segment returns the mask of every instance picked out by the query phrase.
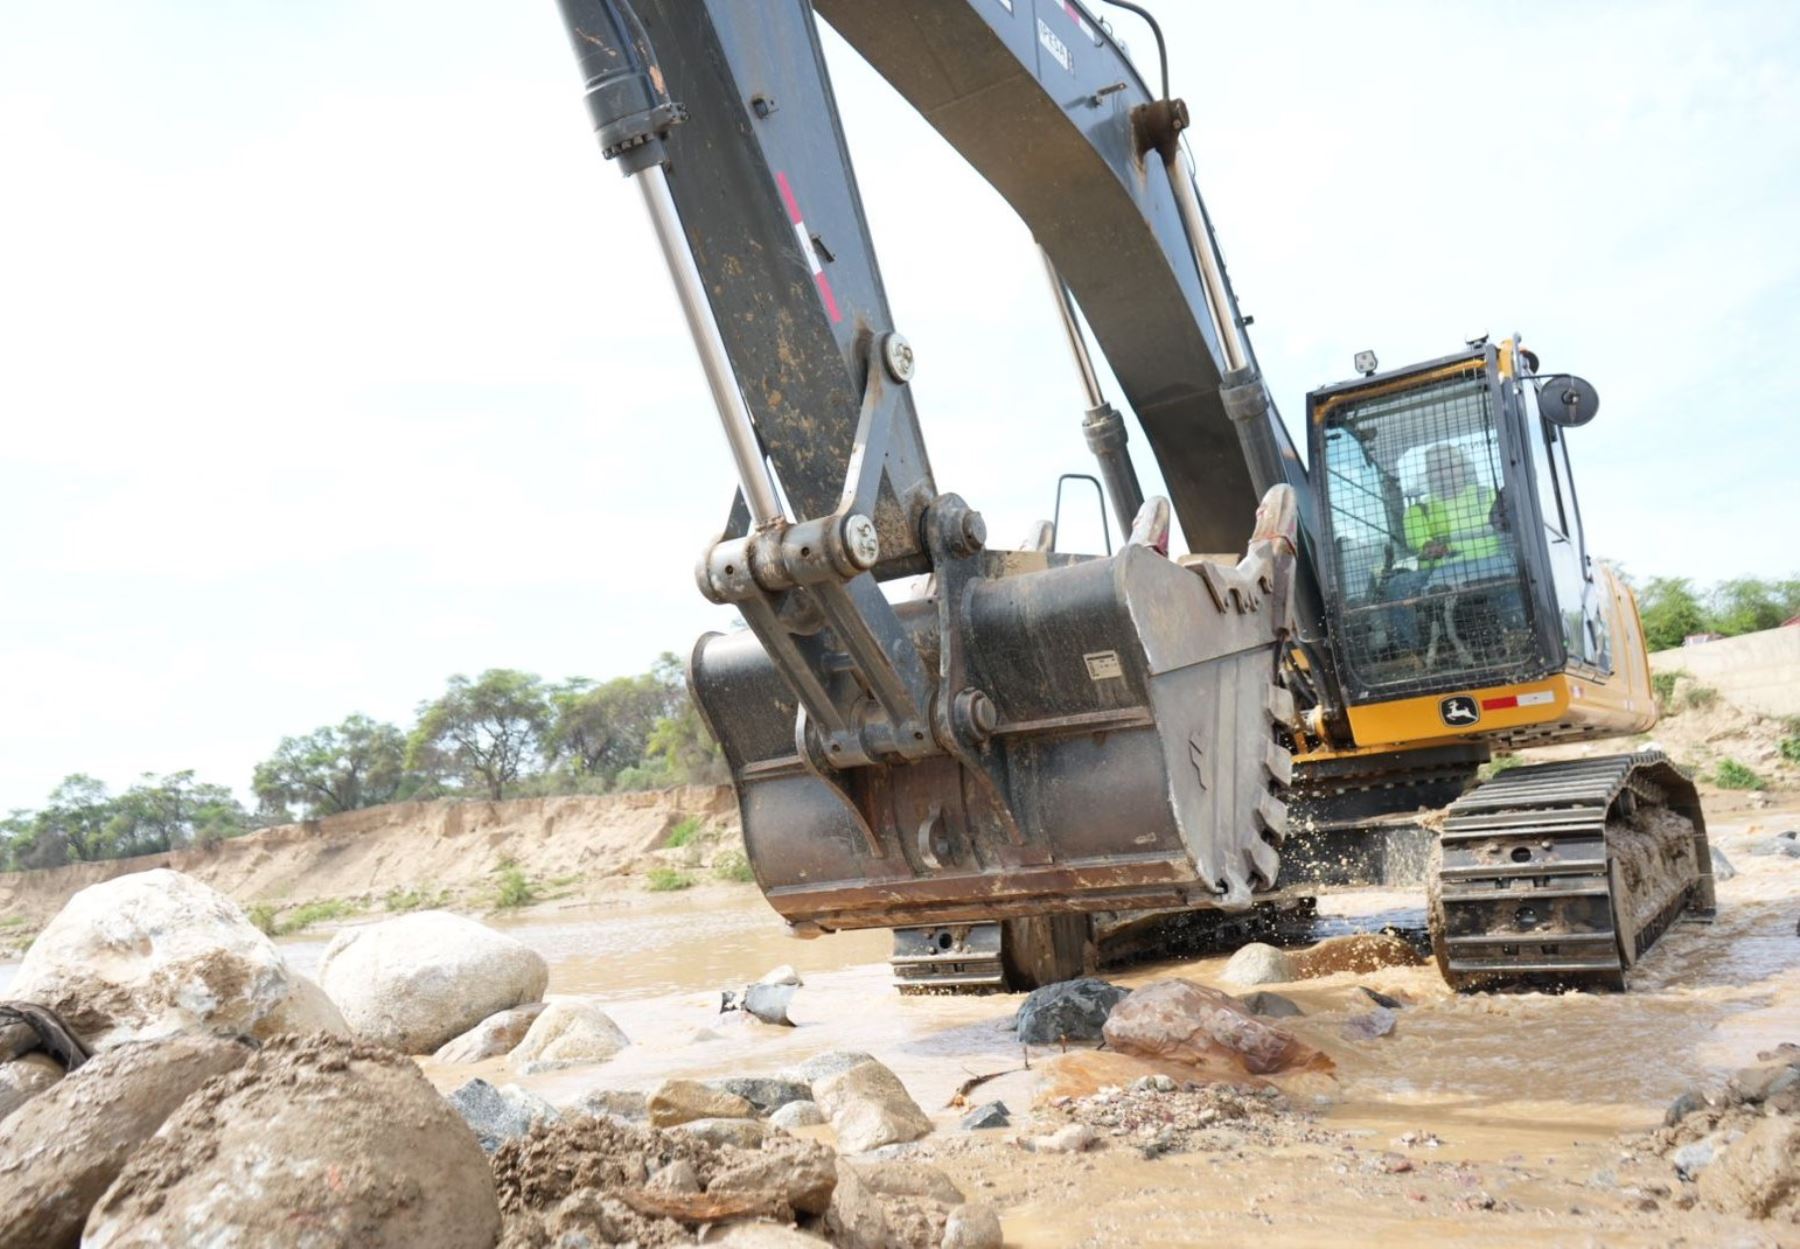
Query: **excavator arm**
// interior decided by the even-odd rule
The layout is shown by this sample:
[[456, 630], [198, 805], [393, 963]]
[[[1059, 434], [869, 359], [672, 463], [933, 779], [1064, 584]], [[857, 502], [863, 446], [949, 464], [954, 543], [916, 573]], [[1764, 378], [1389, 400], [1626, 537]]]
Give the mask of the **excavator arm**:
[[[912, 351], [892, 322], [809, 4], [801, 0], [561, 0], [601, 147], [644, 194], [741, 479], [724, 531], [699, 560], [701, 592], [740, 611], [748, 630], [699, 639], [689, 681], [734, 776], [752, 868], [772, 905], [802, 930], [943, 923], [1137, 906], [1243, 906], [1276, 880], [1289, 756], [1274, 734], [1294, 713], [1275, 676], [1278, 646], [1291, 627], [1303, 476], [1263, 390], [1177, 141], [1186, 116], [1178, 101], [1152, 98], [1112, 38], [1075, 4], [1036, 0], [820, 0], [816, 7], [1009, 199], [1046, 250], [1060, 300], [1073, 291], [1148, 435], [1190, 542], [1203, 551], [1250, 549], [1237, 565], [1171, 562], [1148, 521], [1118, 554], [1102, 559], [988, 550], [979, 513], [934, 486], [909, 387]], [[1136, 520], [1121, 420], [1097, 396], [1088, 423], [1124, 521]], [[894, 600], [877, 583], [929, 572], [924, 597]]]

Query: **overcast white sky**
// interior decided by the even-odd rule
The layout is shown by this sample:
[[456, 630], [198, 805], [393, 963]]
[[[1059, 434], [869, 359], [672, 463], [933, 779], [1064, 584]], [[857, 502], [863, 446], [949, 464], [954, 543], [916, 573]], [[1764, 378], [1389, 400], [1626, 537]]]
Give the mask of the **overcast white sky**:
[[[81, 769], [116, 785], [184, 766], [240, 788], [278, 739], [360, 711], [401, 722], [453, 672], [512, 665], [555, 677], [636, 671], [720, 620], [693, 588], [690, 566], [729, 501], [730, 468], [636, 196], [597, 154], [554, 3], [400, 0], [100, 0], [80, 6], [6, 3], [0, 33], [0, 808], [37, 805], [61, 776]], [[1792, 574], [1800, 259], [1800, 4], [1221, 3], [1162, 0], [1175, 91], [1189, 100], [1203, 187], [1276, 397], [1291, 417], [1309, 387], [1346, 376], [1355, 350], [1373, 346], [1388, 367], [1454, 350], [1470, 332], [1524, 330], [1550, 367], [1584, 372], [1604, 396], [1600, 420], [1574, 437], [1591, 544], [1640, 575]], [[921, 357], [916, 392], [940, 488], [963, 493], [1009, 545], [1048, 508], [1056, 473], [1087, 468], [1075, 388], [1026, 231], [865, 66], [828, 35], [836, 81], [897, 320]], [[1124, 14], [1118, 27], [1153, 76], [1151, 39]]]

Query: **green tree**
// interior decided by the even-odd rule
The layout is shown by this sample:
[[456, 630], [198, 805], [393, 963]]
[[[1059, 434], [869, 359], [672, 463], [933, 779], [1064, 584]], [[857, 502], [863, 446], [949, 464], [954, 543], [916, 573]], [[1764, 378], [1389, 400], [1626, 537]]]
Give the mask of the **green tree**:
[[285, 814], [288, 804], [299, 804], [309, 816], [334, 814], [394, 801], [408, 784], [406, 737], [398, 727], [355, 713], [336, 726], [321, 727], [304, 736], [283, 738], [272, 757], [257, 765], [251, 785], [265, 812]]
[[622, 770], [642, 763], [657, 723], [675, 710], [680, 695], [654, 674], [615, 678], [598, 685], [577, 677], [552, 690], [553, 724], [547, 740], [548, 754], [574, 774], [612, 781]]
[[1710, 623], [1704, 604], [1687, 578], [1656, 577], [1651, 579], [1638, 596], [1640, 614], [1648, 647], [1652, 651], [1678, 647], [1689, 634], [1707, 631]]
[[98, 858], [113, 857], [110, 824], [114, 815], [112, 798], [104, 784], [92, 776], [79, 773], [66, 777], [50, 794], [46, 806], [36, 814], [36, 840], [44, 857], [55, 858], [57, 845], [63, 848], [62, 861], [90, 861]]
[[196, 781], [193, 770], [183, 770], [159, 778], [146, 773], [141, 782], [113, 800], [107, 830], [111, 858], [163, 852], [238, 835], [249, 828], [248, 816], [226, 786]]
[[443, 696], [420, 705], [418, 724], [408, 742], [407, 767], [452, 776], [467, 788], [483, 788], [492, 800], [503, 799], [506, 786], [529, 773], [541, 757], [551, 715], [543, 684], [538, 676], [508, 669], [489, 669], [472, 682], [466, 676], [453, 675]]
[[1800, 580], [1768, 581], [1757, 578], [1738, 578], [1725, 581], [1716, 586], [1711, 595], [1711, 617], [1713, 630], [1729, 636], [1778, 627], [1785, 620], [1800, 612]]

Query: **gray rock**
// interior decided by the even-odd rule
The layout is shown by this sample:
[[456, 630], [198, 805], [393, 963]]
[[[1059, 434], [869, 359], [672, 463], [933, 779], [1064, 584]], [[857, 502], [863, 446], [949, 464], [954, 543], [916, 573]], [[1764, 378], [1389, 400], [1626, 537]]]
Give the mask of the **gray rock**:
[[1377, 1007], [1370, 1011], [1352, 1016], [1340, 1026], [1339, 1032], [1346, 1040], [1371, 1040], [1386, 1036], [1393, 1032], [1397, 1019], [1396, 1011], [1385, 1007]]
[[858, 1051], [837, 1050], [819, 1053], [809, 1058], [795, 1067], [782, 1072], [780, 1078], [806, 1083], [809, 1088], [825, 1077], [837, 1074], [858, 1065], [876, 1061], [871, 1055]]
[[1784, 833], [1755, 843], [1749, 851], [1752, 855], [1800, 858], [1800, 840], [1795, 840], [1791, 834]]
[[1176, 1088], [1176, 1081], [1169, 1075], [1162, 1073], [1143, 1075], [1132, 1082], [1130, 1088], [1132, 1092], [1149, 1093], [1164, 1093], [1173, 1092]]
[[47, 1090], [63, 1078], [64, 1070], [56, 1061], [41, 1053], [32, 1052], [24, 1054], [0, 1065], [0, 1121], [4, 1120], [32, 1098]]
[[768, 1136], [768, 1129], [758, 1120], [746, 1118], [703, 1118], [685, 1121], [675, 1126], [673, 1130], [685, 1132], [715, 1146], [727, 1145], [746, 1150], [757, 1150]]
[[1080, 1153], [1096, 1146], [1100, 1140], [1093, 1127], [1080, 1123], [1071, 1123], [1053, 1133], [1032, 1138], [1029, 1146], [1037, 1153]]
[[536, 1121], [554, 1122], [560, 1117], [558, 1111], [544, 1099], [515, 1085], [495, 1086], [480, 1078], [470, 1080], [447, 1095], [446, 1099], [473, 1131], [484, 1153], [491, 1154], [507, 1139], [525, 1135]]
[[765, 1222], [734, 1222], [709, 1235], [704, 1243], [712, 1249], [827, 1249], [830, 1243], [793, 1228]]
[[647, 1182], [649, 1188], [676, 1193], [696, 1193], [702, 1191], [698, 1175], [692, 1165], [684, 1159], [677, 1158], [651, 1175]]
[[1070, 1041], [1096, 1041], [1101, 1039], [1102, 1029], [1112, 1010], [1131, 991], [1095, 978], [1081, 978], [1045, 986], [1030, 993], [1018, 1009], [1015, 1020], [1019, 1040], [1023, 1043], [1044, 1045]]
[[607, 1061], [630, 1044], [629, 1039], [597, 1003], [579, 999], [559, 999], [548, 1004], [530, 1025], [524, 1037], [508, 1056], [508, 1064], [522, 1075]]
[[1001, 1128], [1010, 1126], [1010, 1112], [1003, 1102], [996, 1100], [976, 1107], [963, 1116], [959, 1126], [964, 1130], [981, 1130]]
[[759, 983], [747, 987], [742, 993], [739, 1004], [745, 1012], [765, 1023], [784, 1026], [794, 1026], [788, 1013], [791, 1002], [798, 986], [792, 984], [767, 984]]
[[1284, 952], [1274, 946], [1263, 943], [1251, 943], [1240, 948], [1232, 955], [1219, 977], [1222, 982], [1247, 987], [1273, 983], [1287, 983], [1300, 977], [1292, 962]]
[[1400, 1000], [1366, 986], [1357, 986], [1353, 992], [1364, 996], [1367, 1000], [1377, 1006], [1391, 1010], [1398, 1010], [1403, 1009], [1404, 1005]]
[[1665, 1126], [1673, 1127], [1689, 1115], [1706, 1108], [1708, 1103], [1704, 1095], [1695, 1089], [1687, 1089], [1674, 1099], [1665, 1112], [1664, 1121]]
[[1290, 999], [1272, 992], [1259, 990], [1239, 997], [1238, 1001], [1254, 1015], [1275, 1018], [1304, 1017], [1304, 1011]]
[[1730, 880], [1739, 874], [1735, 868], [1718, 848], [1715, 846], [1711, 848], [1711, 856], [1714, 878], [1719, 882]]
[[912, 1098], [898, 1077], [884, 1065], [870, 1060], [816, 1081], [814, 1085], [815, 1100], [830, 1122], [842, 1153], [860, 1153], [885, 1145], [912, 1141], [929, 1133], [933, 1124]]
[[513, 938], [470, 919], [440, 911], [423, 911], [339, 932], [327, 948], [318, 970], [319, 982], [358, 1036], [410, 1054], [431, 1053], [497, 1012], [541, 999], [549, 977], [543, 956]]
[[1791, 1087], [1800, 1079], [1800, 1073], [1793, 1064], [1773, 1064], [1743, 1069], [1734, 1074], [1728, 1082], [1728, 1092], [1732, 1099], [1744, 1103], [1761, 1104]]
[[805, 983], [791, 965], [782, 965], [764, 974], [757, 983], [765, 985], [789, 985], [801, 988]]
[[631, 1123], [642, 1123], [648, 1120], [647, 1095], [636, 1089], [593, 1089], [583, 1095], [578, 1104], [583, 1111]]
[[992, 1207], [982, 1203], [967, 1203], [954, 1208], [948, 1213], [942, 1249], [1002, 1249], [1004, 1241], [1002, 1228], [998, 1215]]
[[788, 1102], [780, 1106], [769, 1116], [768, 1121], [771, 1125], [785, 1131], [823, 1124], [826, 1120], [818, 1105], [810, 1099]]
[[665, 1079], [650, 1094], [647, 1101], [649, 1121], [655, 1127], [669, 1127], [700, 1119], [751, 1119], [755, 1114], [755, 1107], [747, 1100], [735, 1094], [688, 1079]]
[[706, 1081], [708, 1087], [729, 1093], [748, 1101], [759, 1114], [767, 1115], [791, 1102], [810, 1101], [812, 1096], [810, 1082], [777, 1077], [733, 1077]]
[[1680, 1147], [1670, 1158], [1677, 1173], [1684, 1179], [1693, 1179], [1717, 1158], [1722, 1139], [1717, 1133]]
[[442, 1046], [433, 1057], [440, 1062], [465, 1064], [477, 1062], [508, 1053], [522, 1041], [531, 1025], [547, 1005], [542, 1002], [535, 1002], [495, 1013]]

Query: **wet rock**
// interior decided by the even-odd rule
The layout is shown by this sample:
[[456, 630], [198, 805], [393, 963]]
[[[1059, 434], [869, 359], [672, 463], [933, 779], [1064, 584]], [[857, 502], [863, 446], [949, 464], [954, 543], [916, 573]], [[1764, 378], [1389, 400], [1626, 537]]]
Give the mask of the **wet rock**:
[[1252, 1074], [1266, 1074], [1320, 1063], [1324, 1057], [1292, 1036], [1249, 1013], [1239, 1002], [1222, 992], [1185, 980], [1170, 978], [1140, 988], [1113, 1010], [1103, 1033], [1108, 1044], [1120, 1053], [1191, 1063], [1218, 1056], [1231, 1056]]
[[163, 868], [114, 878], [75, 893], [32, 943], [8, 989], [8, 997], [51, 1007], [90, 1049], [100, 1050], [129, 1041], [162, 1037], [195, 1028], [223, 1034], [273, 1035], [279, 1010], [295, 989], [281, 953], [230, 898], [186, 875]]
[[351, 1037], [352, 1030], [339, 1008], [317, 983], [289, 969], [290, 992], [265, 1022], [258, 1034], [264, 1036], [286, 1033], [306, 1034], [318, 1032], [340, 1037]]
[[1700, 1200], [1710, 1208], [1725, 1213], [1760, 1219], [1783, 1217], [1800, 1220], [1800, 1123], [1800, 1119], [1779, 1115], [1762, 1117], [1700, 1173], [1697, 1184]]
[[1761, 840], [1750, 847], [1750, 854], [1762, 857], [1777, 857], [1800, 858], [1800, 841], [1793, 832], [1786, 832]]
[[785, 1131], [824, 1124], [826, 1120], [818, 1105], [810, 1099], [788, 1102], [778, 1107], [769, 1117], [769, 1124]]
[[1097, 1041], [1111, 1012], [1131, 991], [1098, 979], [1080, 978], [1045, 986], [1030, 993], [1016, 1012], [1015, 1025], [1020, 1043], [1045, 1045], [1071, 1041]]
[[536, 1121], [556, 1122], [559, 1112], [546, 1100], [515, 1085], [496, 1086], [476, 1077], [448, 1094], [446, 1099], [473, 1131], [483, 1152], [492, 1154], [505, 1139], [525, 1135]]
[[928, 1198], [947, 1205], [961, 1204], [967, 1198], [942, 1170], [926, 1164], [906, 1161], [889, 1161], [880, 1163], [854, 1166], [865, 1185], [878, 1194], [891, 1197], [913, 1197]]
[[1238, 986], [1251, 987], [1273, 983], [1284, 983], [1297, 979], [1296, 970], [1284, 952], [1276, 947], [1263, 943], [1251, 943], [1237, 949], [1219, 975], [1221, 981]]
[[688, 1079], [666, 1079], [652, 1091], [647, 1100], [648, 1117], [653, 1126], [668, 1127], [701, 1119], [750, 1119], [757, 1113], [752, 1103], [741, 1096]]
[[28, 1053], [0, 1065], [0, 1121], [3, 1121], [32, 1098], [47, 1090], [63, 1078], [64, 1072], [60, 1064], [42, 1053]]
[[626, 1122], [645, 1122], [648, 1118], [647, 1095], [641, 1091], [625, 1089], [594, 1089], [584, 1094], [578, 1104], [581, 1109], [591, 1114], [600, 1115]]
[[823, 1078], [843, 1072], [855, 1066], [876, 1061], [871, 1055], [858, 1051], [837, 1050], [818, 1053], [797, 1066], [781, 1073], [781, 1078], [804, 1083], [811, 1087]]
[[1780, 1094], [1800, 1079], [1800, 1073], [1794, 1064], [1774, 1064], [1743, 1069], [1733, 1075], [1727, 1085], [1727, 1094], [1734, 1101], [1752, 1104], [1761, 1104]]
[[768, 1134], [768, 1129], [759, 1121], [747, 1118], [721, 1117], [688, 1120], [676, 1125], [674, 1130], [687, 1133], [715, 1146], [731, 1146], [752, 1151], [761, 1146]]
[[92, 1211], [83, 1235], [83, 1249], [173, 1249], [196, 1244], [194, 1229], [204, 1228], [206, 1244], [281, 1249], [368, 1246], [492, 1249], [501, 1229], [492, 1174], [473, 1134], [406, 1056], [339, 1038], [282, 1036], [230, 1073], [203, 1086], [140, 1148]]
[[885, 1145], [912, 1141], [931, 1132], [932, 1124], [891, 1070], [872, 1059], [816, 1081], [813, 1086], [816, 1101], [831, 1123], [840, 1151], [859, 1153]]
[[968, 1203], [956, 1207], [950, 1211], [947, 1217], [942, 1249], [1002, 1249], [1004, 1238], [999, 1217], [993, 1208], [983, 1203]]
[[1081, 1153], [1099, 1144], [1099, 1136], [1093, 1128], [1083, 1123], [1071, 1123], [1053, 1133], [1030, 1138], [1030, 1148], [1036, 1153]]
[[843, 1249], [936, 1249], [943, 1243], [948, 1211], [939, 1203], [927, 1198], [883, 1196], [865, 1183], [856, 1169], [839, 1159], [836, 1184], [824, 1223], [833, 1244]]
[[764, 1023], [783, 1026], [794, 1026], [788, 1011], [797, 986], [790, 984], [764, 984], [760, 983], [746, 987], [739, 1000], [740, 1008]]
[[1367, 974], [1390, 967], [1419, 965], [1425, 960], [1405, 939], [1387, 933], [1358, 933], [1326, 939], [1307, 949], [1287, 952], [1300, 977], [1311, 978], [1337, 973]]
[[1713, 846], [1711, 850], [1711, 859], [1715, 881], [1720, 882], [1732, 879], [1739, 874], [1737, 870], [1717, 847]]
[[959, 1125], [963, 1130], [981, 1130], [1001, 1128], [1010, 1126], [1010, 1113], [1003, 1101], [992, 1101], [976, 1107], [964, 1115]]
[[683, 1193], [699, 1193], [702, 1189], [698, 1176], [692, 1164], [685, 1159], [677, 1158], [650, 1175], [647, 1182], [649, 1187], [663, 1191]]
[[560, 999], [549, 1003], [531, 1024], [524, 1037], [508, 1056], [508, 1065], [523, 1075], [607, 1061], [630, 1044], [629, 1039], [596, 1003], [580, 999]]
[[724, 1091], [748, 1101], [759, 1114], [767, 1115], [788, 1103], [809, 1100], [812, 1096], [810, 1083], [798, 1080], [776, 1077], [734, 1077], [705, 1081], [708, 1087]]
[[1237, 999], [1251, 1014], [1272, 1018], [1304, 1017], [1304, 1011], [1290, 999], [1278, 994], [1266, 991], [1258, 991], [1241, 996]]
[[1396, 1025], [1397, 1015], [1394, 1010], [1386, 1007], [1378, 1007], [1373, 1010], [1355, 1015], [1345, 1020], [1339, 1029], [1339, 1034], [1347, 1040], [1358, 1041], [1372, 1040], [1392, 1034]]
[[76, 1246], [89, 1211], [113, 1183], [133, 1154], [194, 1091], [211, 1078], [233, 1071], [253, 1055], [245, 1042], [198, 1032], [158, 1040], [124, 1044], [98, 1055], [0, 1122], [0, 1249], [53, 1249]]
[[1696, 1089], [1687, 1089], [1674, 1099], [1665, 1112], [1664, 1119], [1665, 1126], [1672, 1127], [1691, 1114], [1707, 1108], [1708, 1104], [1706, 1097]]
[[319, 968], [319, 981], [358, 1037], [411, 1054], [431, 1053], [495, 1013], [541, 999], [549, 974], [544, 958], [520, 942], [475, 921], [440, 911], [423, 911], [339, 932], [328, 946]]
[[762, 985], [802, 987], [804, 982], [791, 965], [782, 965], [764, 974], [757, 983]]
[[1358, 985], [1352, 992], [1354, 996], [1359, 996], [1363, 999], [1377, 1006], [1391, 1010], [1402, 1010], [1405, 1004], [1399, 999], [1366, 986]]
[[492, 1014], [472, 1028], [449, 1041], [436, 1052], [434, 1060], [446, 1063], [469, 1064], [508, 1053], [518, 1045], [546, 1004], [541, 1002], [534, 1002]]

